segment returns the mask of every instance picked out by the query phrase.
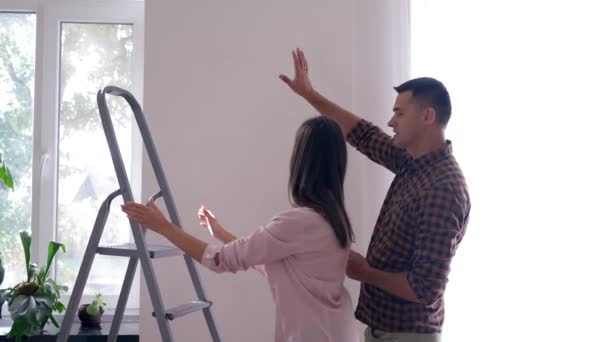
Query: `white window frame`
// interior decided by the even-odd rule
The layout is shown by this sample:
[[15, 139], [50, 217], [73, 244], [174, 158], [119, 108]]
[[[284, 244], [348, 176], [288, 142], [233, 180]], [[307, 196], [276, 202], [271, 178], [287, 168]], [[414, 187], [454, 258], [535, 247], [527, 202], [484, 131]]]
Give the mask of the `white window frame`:
[[[36, 13], [35, 88], [33, 122], [32, 221], [31, 231], [33, 239], [32, 260], [43, 260], [46, 256], [49, 241], [55, 239], [57, 228], [58, 141], [59, 123], [60, 39], [61, 23], [112, 23], [133, 25], [133, 86], [130, 90], [143, 106], [144, 0], [99, 0], [95, 1], [79, 0], [3, 0], [0, 10], [13, 12]], [[136, 201], [141, 197], [142, 144], [139, 132], [135, 123], [133, 129], [131, 176], [131, 187]], [[128, 313], [137, 313], [139, 306], [139, 277], [136, 273], [127, 304]], [[115, 306], [119, 295], [104, 295], [110, 312]], [[70, 293], [62, 296], [62, 302], [67, 305]], [[80, 302], [86, 302], [92, 300], [84, 294]], [[71, 290], [74, 284], [67, 284]]]

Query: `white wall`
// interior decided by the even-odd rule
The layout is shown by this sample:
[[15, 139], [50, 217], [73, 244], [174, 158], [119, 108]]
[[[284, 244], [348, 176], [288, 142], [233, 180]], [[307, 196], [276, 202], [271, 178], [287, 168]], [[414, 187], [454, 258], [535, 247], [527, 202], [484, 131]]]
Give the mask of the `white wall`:
[[[396, 1], [313, 0], [302, 2], [280, 0], [256, 1], [183, 1], [146, 0], [146, 25], [144, 109], [186, 230], [209, 241], [209, 235], [198, 226], [196, 212], [201, 203], [205, 203], [235, 235], [246, 235], [280, 211], [289, 207], [287, 192], [288, 166], [295, 130], [303, 120], [316, 114], [306, 103], [294, 95], [278, 78], [279, 73], [292, 73], [290, 49], [301, 46], [308, 55], [314, 85], [330, 98], [364, 117], [384, 126], [390, 116], [394, 98], [392, 86], [398, 84], [402, 59], [394, 43], [403, 39], [395, 25], [405, 17], [398, 14], [403, 5]], [[272, 341], [274, 312], [271, 296], [264, 279], [253, 271], [232, 275], [216, 275], [200, 267], [219, 328], [225, 341]], [[358, 239], [357, 249], [364, 251], [391, 176], [351, 150], [346, 188], [347, 205]], [[181, 258], [154, 261], [167, 306], [179, 304], [195, 298]], [[210, 341], [202, 316], [194, 314], [171, 323], [177, 341]], [[141, 341], [160, 341], [156, 323], [149, 314], [152, 310], [145, 283], [142, 279], [141, 300]], [[146, 162], [143, 175], [143, 193], [146, 197], [157, 190], [150, 168]], [[348, 286], [356, 297], [359, 285], [349, 281]], [[158, 242], [160, 238], [150, 233], [149, 241]]]

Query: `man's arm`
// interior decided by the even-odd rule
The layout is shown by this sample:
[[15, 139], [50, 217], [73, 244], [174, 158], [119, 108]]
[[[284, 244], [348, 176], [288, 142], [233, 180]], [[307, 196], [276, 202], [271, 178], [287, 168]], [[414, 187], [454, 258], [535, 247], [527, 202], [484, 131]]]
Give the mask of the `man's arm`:
[[304, 97], [320, 114], [329, 118], [338, 123], [342, 130], [345, 137], [360, 120], [360, 118], [351, 112], [339, 106], [328, 99], [321, 94], [314, 90], [313, 92]]
[[423, 303], [430, 304], [443, 296], [447, 285], [451, 262], [462, 239], [466, 230], [470, 205], [466, 185], [458, 180], [446, 177], [443, 181], [437, 182], [427, 189], [421, 191], [417, 199], [413, 209], [417, 217], [417, 226], [415, 239], [416, 243], [412, 258], [412, 267], [408, 274], [409, 283], [411, 287]]
[[298, 49], [292, 52], [295, 76], [293, 80], [284, 75], [280, 75], [280, 79], [286, 83], [294, 92], [302, 97], [317, 110], [320, 114], [329, 118], [338, 123], [348, 143], [350, 144], [373, 161], [385, 167], [394, 173], [397, 173], [407, 155], [405, 150], [396, 146], [392, 143], [391, 138], [379, 128], [366, 121], [349, 111], [343, 108], [331, 101], [314, 89], [309, 78], [308, 71], [308, 63], [302, 51]]
[[351, 251], [349, 258], [347, 272], [348, 277], [361, 282], [369, 284], [382, 289], [394, 295], [406, 300], [414, 302], [421, 302], [416, 296], [407, 279], [407, 273], [392, 273], [379, 270], [371, 267], [363, 256], [357, 252]]
[[337, 122], [341, 128], [344, 135], [346, 136], [358, 122], [360, 118], [347, 110], [339, 106], [328, 99], [318, 92], [313, 88], [308, 75], [308, 64], [303, 52], [299, 49], [295, 49], [292, 53], [295, 74], [293, 80], [285, 75], [281, 74], [280, 79], [286, 83], [292, 90], [303, 98], [313, 106], [320, 114], [329, 118]]
[[407, 272], [397, 273], [390, 273], [372, 268], [363, 256], [351, 250], [347, 268], [347, 274], [350, 278], [373, 285], [393, 294], [405, 299], [430, 305], [443, 296], [447, 284], [451, 261], [464, 234], [470, 208], [468, 197], [464, 187], [460, 188], [449, 183], [437, 185], [423, 192], [419, 198], [416, 210], [419, 217], [415, 248], [412, 269]]

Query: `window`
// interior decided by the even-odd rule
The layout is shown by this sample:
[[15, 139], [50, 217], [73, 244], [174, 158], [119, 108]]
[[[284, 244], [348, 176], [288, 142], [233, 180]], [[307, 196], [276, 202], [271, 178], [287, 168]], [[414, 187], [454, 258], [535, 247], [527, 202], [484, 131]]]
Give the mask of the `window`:
[[33, 13], [18, 13], [0, 12], [0, 148], [16, 183], [15, 191], [0, 190], [0, 225], [1, 229], [0, 240], [0, 247], [6, 271], [4, 285], [16, 283], [22, 279], [17, 272], [25, 269], [22, 249], [18, 237], [18, 231], [31, 229], [32, 187], [32, 137], [33, 129], [34, 69], [36, 32], [35, 25], [37, 16]]
[[[45, 1], [14, 1], [0, 6], [0, 149], [15, 179], [15, 191], [0, 191], [0, 246], [6, 270], [6, 277], [2, 287], [11, 286], [24, 279], [24, 256], [17, 232], [28, 229], [33, 235], [32, 259], [41, 263], [45, 262], [48, 240], [55, 240], [66, 244], [67, 254], [58, 253], [54, 270], [57, 283], [73, 286], [101, 202], [112, 192], [119, 188], [97, 110], [96, 92], [109, 84], [128, 89], [141, 101], [143, 81], [143, 1], [90, 1], [60, 0], [51, 2]], [[141, 166], [141, 141], [129, 107], [123, 99], [107, 96], [108, 102], [125, 164], [130, 170], [130, 179], [135, 197], [139, 198]], [[101, 291], [111, 304], [117, 299], [128, 259], [97, 255], [85, 291], [85, 298]], [[102, 238], [102, 244], [130, 242], [132, 238], [128, 222], [120, 210], [119, 201], [115, 201]], [[133, 285], [129, 298], [129, 308], [137, 308], [139, 300], [137, 283]]]
[[605, 243], [608, 239], [608, 233], [605, 216], [608, 190], [608, 163], [605, 131], [608, 124], [608, 114], [605, 103], [608, 74], [608, 46], [605, 42], [608, 23], [605, 19], [606, 5], [600, 1], [524, 1], [492, 2], [485, 1], [413, 0], [411, 4], [411, 77], [432, 76], [443, 81], [451, 93], [454, 111], [446, 135], [454, 144], [454, 152], [467, 178], [472, 200], [471, 220], [464, 240], [454, 260], [446, 297], [446, 317], [444, 339], [451, 341], [566, 341], [605, 340], [605, 309], [608, 305]]
[[[132, 67], [133, 32], [132, 25], [117, 24], [61, 23], [59, 130], [57, 240], [71, 247], [67, 253], [58, 255], [57, 267], [58, 279], [73, 284], [92, 229], [91, 219], [95, 218], [100, 203], [109, 194], [118, 188], [107, 145], [98, 117], [95, 90], [109, 83], [127, 89], [132, 89]], [[115, 270], [126, 270], [128, 259], [96, 255], [96, 265], [89, 278], [87, 289], [104, 293], [116, 291], [116, 277], [107, 277]], [[109, 97], [111, 111], [118, 136], [122, 142], [121, 147], [127, 153], [123, 155], [126, 165], [130, 165], [131, 133], [130, 109], [125, 101], [116, 97]], [[118, 206], [119, 201], [113, 201], [114, 206], [105, 228], [102, 243], [108, 244], [129, 240], [131, 233], [122, 222], [123, 215]]]

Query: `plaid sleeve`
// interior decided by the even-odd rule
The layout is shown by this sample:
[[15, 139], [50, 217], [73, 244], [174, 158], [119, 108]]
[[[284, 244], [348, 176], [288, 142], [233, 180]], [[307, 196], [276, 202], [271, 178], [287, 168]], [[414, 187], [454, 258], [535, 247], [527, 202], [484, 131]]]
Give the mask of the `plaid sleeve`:
[[351, 130], [346, 137], [347, 142], [373, 161], [385, 167], [395, 174], [403, 164], [404, 160], [407, 156], [406, 150], [396, 146], [391, 142], [391, 138], [378, 127], [365, 120], [361, 119]]
[[423, 192], [419, 199], [417, 207], [418, 219], [418, 229], [415, 235], [415, 247], [412, 270], [407, 275], [408, 280], [417, 298], [425, 305], [431, 305], [443, 296], [448, 279], [450, 268], [450, 263], [463, 236], [468, 218], [469, 207], [468, 198], [466, 192], [448, 184], [440, 185]]

